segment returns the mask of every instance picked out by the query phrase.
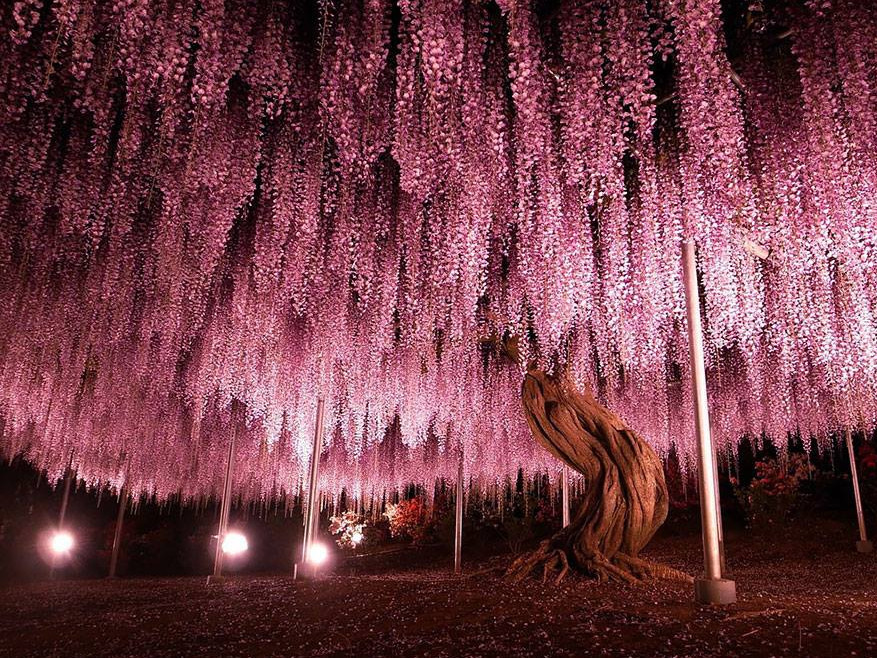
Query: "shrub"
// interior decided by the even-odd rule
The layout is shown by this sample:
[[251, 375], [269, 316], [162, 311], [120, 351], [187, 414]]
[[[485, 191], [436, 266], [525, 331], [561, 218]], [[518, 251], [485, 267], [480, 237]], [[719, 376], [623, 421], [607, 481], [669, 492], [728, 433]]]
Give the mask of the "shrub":
[[397, 504], [388, 504], [384, 514], [388, 520], [391, 537], [395, 539], [407, 539], [416, 544], [424, 544], [435, 540], [436, 527], [434, 510], [427, 502], [424, 496], [416, 496], [416, 497], [401, 501]]
[[330, 518], [329, 532], [334, 536], [336, 542], [341, 549], [354, 550], [367, 543], [366, 523], [363, 517], [354, 511], [349, 510], [341, 514]]
[[786, 523], [791, 517], [800, 505], [803, 495], [801, 489], [803, 484], [811, 475], [813, 468], [804, 454], [791, 454], [784, 464], [774, 458], [767, 458], [757, 462], [755, 466], [756, 474], [748, 487], [741, 487], [737, 481], [732, 478], [735, 494], [747, 518], [748, 524], [754, 528], [765, 528]]

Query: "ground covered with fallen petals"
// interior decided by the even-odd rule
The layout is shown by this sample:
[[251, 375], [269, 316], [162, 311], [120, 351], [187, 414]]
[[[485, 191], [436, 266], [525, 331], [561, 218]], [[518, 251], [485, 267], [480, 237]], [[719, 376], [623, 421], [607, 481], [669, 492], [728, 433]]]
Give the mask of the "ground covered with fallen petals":
[[[450, 573], [445, 555], [437, 549], [421, 549], [348, 560], [318, 580], [296, 582], [285, 576], [237, 576], [207, 588], [203, 578], [41, 582], [0, 588], [0, 654], [12, 656], [175, 656], [179, 655], [394, 656], [576, 656], [588, 655], [745, 656], [865, 656], [877, 654], [877, 556], [856, 554], [849, 527], [800, 527], [766, 536], [728, 536], [728, 566], [738, 585], [739, 603], [720, 609], [693, 604], [691, 586], [667, 582], [644, 586], [603, 585], [572, 577], [557, 586], [536, 580], [512, 584], [487, 568], [509, 558], [467, 562], [468, 573], [459, 578]], [[689, 531], [682, 535], [667, 533], [652, 543], [648, 555], [695, 574], [700, 569], [700, 536]]]

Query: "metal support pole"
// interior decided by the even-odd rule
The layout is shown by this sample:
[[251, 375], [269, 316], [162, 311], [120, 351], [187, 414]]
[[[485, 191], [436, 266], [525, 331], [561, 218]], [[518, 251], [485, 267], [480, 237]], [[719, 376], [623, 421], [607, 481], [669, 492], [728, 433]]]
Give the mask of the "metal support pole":
[[59, 515], [58, 530], [63, 529], [65, 521], [66, 513], [68, 506], [72, 480], [72, 466], [68, 466], [65, 477], [65, 483]]
[[119, 507], [115, 527], [108, 578], [112, 579], [116, 577], [117, 567], [125, 512], [127, 507], [128, 490], [127, 492], [127, 483], [121, 487], [119, 497]]
[[705, 603], [727, 604], [736, 602], [735, 582], [722, 578], [720, 535], [719, 527], [721, 522], [717, 500], [715, 465], [715, 454], [711, 438], [708, 407], [696, 259], [694, 242], [686, 239], [683, 243], [683, 269], [686, 299], [688, 334], [698, 449], [699, 490], [705, 563], [705, 578], [695, 581], [695, 597], [698, 602]]
[[721, 518], [720, 492], [718, 471], [719, 469], [718, 454], [714, 452], [714, 463], [715, 465], [713, 470], [714, 480], [715, 504], [718, 516], [719, 522], [717, 527], [720, 556], [720, 573], [724, 576], [726, 572], [725, 552], [723, 532], [723, 526]]
[[[59, 513], [58, 531], [63, 530], [67, 510], [69, 501], [73, 472], [72, 467], [72, 452], [71, 454], [70, 461], [66, 470], [64, 488], [61, 505]], [[54, 554], [51, 559], [50, 569], [49, 578], [54, 578], [56, 566], [56, 557]]]
[[[316, 535], [318, 516], [317, 506], [319, 502], [318, 491], [319, 461], [322, 448], [322, 442], [324, 418], [324, 410], [325, 404], [324, 399], [321, 395], [317, 401], [317, 407], [315, 429], [310, 466], [308, 500], [307, 504], [301, 560], [302, 565], [306, 564], [310, 555], [311, 547]], [[294, 579], [298, 574], [298, 563], [294, 568]]]
[[455, 525], [455, 550], [454, 554], [455, 564], [455, 574], [460, 574], [462, 569], [462, 556], [461, 552], [462, 546], [462, 532], [464, 501], [463, 464], [462, 453], [459, 462], [456, 486]]
[[237, 413], [232, 412], [232, 431], [227, 456], [227, 460], [223, 491], [221, 502], [219, 525], [215, 553], [214, 572], [212, 577], [208, 578], [208, 583], [222, 579], [223, 554], [222, 544], [227, 532], [231, 501], [233, 474], [234, 453], [237, 430]]
[[864, 519], [855, 455], [851, 431], [846, 428], [845, 437], [849, 457], [854, 496], [860, 539], [856, 544], [858, 552], [867, 553], [873, 551], [873, 544], [867, 538], [866, 529]]
[[564, 528], [570, 525], [570, 506], [569, 495], [568, 472], [568, 467], [564, 464], [562, 471], [562, 477], [561, 481], [562, 489], [562, 525]]

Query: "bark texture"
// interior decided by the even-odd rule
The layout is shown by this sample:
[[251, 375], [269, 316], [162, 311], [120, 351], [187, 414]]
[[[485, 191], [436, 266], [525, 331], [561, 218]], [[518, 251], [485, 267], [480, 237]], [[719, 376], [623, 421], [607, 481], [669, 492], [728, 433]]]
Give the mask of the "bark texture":
[[533, 436], [553, 454], [585, 477], [585, 499], [568, 526], [541, 544], [538, 549], [517, 559], [508, 570], [512, 578], [524, 578], [541, 569], [544, 580], [556, 570], [558, 583], [572, 567], [602, 580], [616, 580], [631, 582], [658, 577], [691, 581], [691, 577], [667, 566], [643, 560], [638, 556], [666, 518], [668, 510], [668, 493], [661, 461], [648, 444], [588, 393], [578, 393], [570, 383], [533, 369], [527, 373], [522, 386], [522, 401]]

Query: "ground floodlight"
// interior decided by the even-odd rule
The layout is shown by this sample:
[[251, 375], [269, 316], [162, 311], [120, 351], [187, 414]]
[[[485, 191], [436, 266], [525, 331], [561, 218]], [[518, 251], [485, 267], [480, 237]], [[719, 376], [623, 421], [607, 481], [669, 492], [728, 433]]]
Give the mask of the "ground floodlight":
[[238, 532], [229, 532], [224, 537], [221, 544], [222, 550], [225, 554], [232, 556], [238, 555], [248, 550], [248, 542], [245, 536]]
[[49, 541], [49, 546], [52, 552], [57, 555], [61, 555], [69, 553], [72, 549], [74, 545], [74, 538], [68, 531], [56, 531], [51, 537]]
[[307, 561], [314, 566], [319, 566], [323, 564], [327, 561], [329, 554], [328, 548], [324, 543], [314, 542], [310, 547], [308, 552]]

